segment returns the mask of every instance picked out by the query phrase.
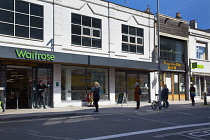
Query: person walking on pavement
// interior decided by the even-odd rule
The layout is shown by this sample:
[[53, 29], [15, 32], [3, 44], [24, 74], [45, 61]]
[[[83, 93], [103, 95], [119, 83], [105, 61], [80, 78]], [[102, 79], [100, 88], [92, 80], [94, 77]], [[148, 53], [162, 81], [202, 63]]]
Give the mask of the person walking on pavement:
[[164, 84], [163, 87], [161, 94], [161, 97], [163, 101], [167, 101], [168, 99], [169, 89], [168, 89], [166, 84]]
[[135, 83], [134, 97], [135, 102], [136, 100], [137, 105], [135, 109], [140, 109], [140, 100], [141, 90], [138, 82]]
[[98, 102], [100, 98], [100, 94], [99, 96], [100, 90], [100, 86], [98, 82], [95, 82], [94, 85], [93, 95], [93, 99], [96, 110], [93, 112], [98, 112], [99, 111], [98, 108]]
[[38, 101], [39, 107], [37, 108], [41, 108], [41, 104], [43, 104], [43, 108], [46, 109], [45, 104], [45, 93], [44, 92], [45, 88], [48, 88], [45, 84], [44, 85], [42, 80], [40, 80], [38, 86], [37, 85], [38, 95], [37, 93], [38, 97]]
[[195, 106], [195, 99], [194, 101], [195, 93], [195, 88], [193, 84], [191, 84], [190, 91], [190, 95], [192, 103], [192, 106]]

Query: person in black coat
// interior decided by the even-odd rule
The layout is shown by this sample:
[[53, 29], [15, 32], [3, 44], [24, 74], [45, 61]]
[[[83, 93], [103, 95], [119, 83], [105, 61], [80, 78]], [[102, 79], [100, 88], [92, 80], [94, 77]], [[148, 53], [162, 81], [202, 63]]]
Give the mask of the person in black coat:
[[190, 95], [192, 102], [192, 106], [195, 106], [195, 99], [194, 101], [195, 95], [195, 88], [193, 84], [191, 84], [190, 91]]
[[42, 80], [40, 80], [38, 85], [37, 88], [38, 95], [37, 93], [38, 98], [38, 102], [39, 106], [38, 108], [41, 108], [41, 104], [43, 104], [43, 108], [46, 109], [45, 104], [45, 97], [44, 92], [45, 88], [49, 88], [44, 84], [43, 84]]
[[161, 94], [161, 97], [163, 101], [167, 101], [168, 99], [169, 89], [168, 89], [166, 84], [164, 84], [163, 87]]
[[93, 95], [93, 99], [96, 110], [93, 112], [98, 112], [98, 102], [100, 98], [100, 93], [99, 95], [100, 91], [100, 86], [98, 82], [95, 82], [94, 85]]

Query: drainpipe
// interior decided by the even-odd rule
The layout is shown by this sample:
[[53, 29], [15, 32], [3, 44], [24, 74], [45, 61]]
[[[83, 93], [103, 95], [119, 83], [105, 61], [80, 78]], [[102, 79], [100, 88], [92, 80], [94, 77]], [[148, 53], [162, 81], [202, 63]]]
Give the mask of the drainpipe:
[[109, 50], [109, 59], [111, 57], [110, 52], [111, 54], [110, 49], [110, 2], [108, 2], [108, 36]]
[[51, 51], [54, 52], [54, 46], [55, 32], [55, 24], [54, 26], [55, 22], [55, 19], [54, 21], [55, 17], [55, 1], [53, 0], [53, 33], [52, 44]]

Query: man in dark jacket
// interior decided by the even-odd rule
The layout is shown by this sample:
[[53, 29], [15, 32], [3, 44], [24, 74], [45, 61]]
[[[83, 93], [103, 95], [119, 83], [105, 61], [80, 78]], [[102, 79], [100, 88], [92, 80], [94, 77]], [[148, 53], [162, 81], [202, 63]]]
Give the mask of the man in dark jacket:
[[168, 99], [169, 90], [168, 89], [166, 84], [164, 84], [163, 87], [161, 95], [161, 97], [163, 101], [167, 101]]
[[39, 108], [41, 108], [41, 104], [43, 104], [43, 108], [46, 109], [45, 104], [45, 96], [44, 92], [45, 88], [49, 88], [44, 84], [43, 84], [42, 80], [40, 80], [38, 85], [37, 88], [38, 95], [37, 93], [38, 97]]

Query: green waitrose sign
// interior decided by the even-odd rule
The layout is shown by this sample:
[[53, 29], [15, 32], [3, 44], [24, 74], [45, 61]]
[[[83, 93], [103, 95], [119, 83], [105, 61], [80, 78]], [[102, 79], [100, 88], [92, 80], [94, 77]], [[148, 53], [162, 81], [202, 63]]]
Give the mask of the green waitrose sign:
[[37, 60], [50, 61], [54, 61], [55, 57], [54, 55], [44, 54], [40, 54], [36, 52], [38, 51], [33, 51], [29, 52], [20, 50], [15, 50], [16, 54], [18, 58], [23, 58], [33, 60]]

